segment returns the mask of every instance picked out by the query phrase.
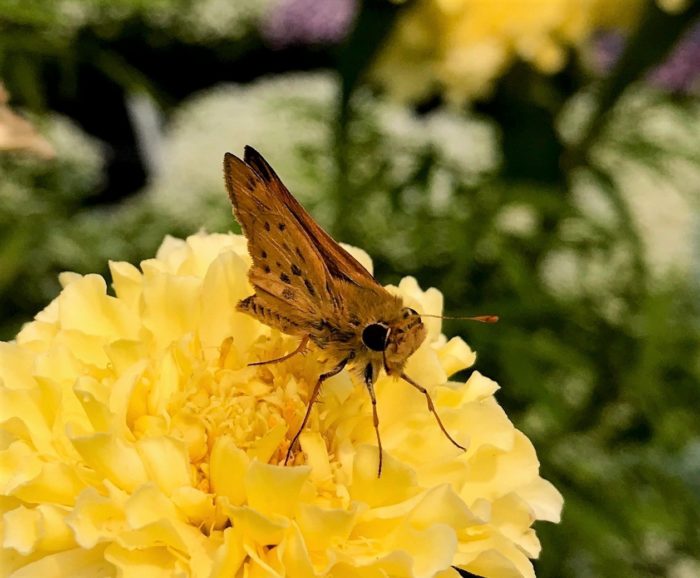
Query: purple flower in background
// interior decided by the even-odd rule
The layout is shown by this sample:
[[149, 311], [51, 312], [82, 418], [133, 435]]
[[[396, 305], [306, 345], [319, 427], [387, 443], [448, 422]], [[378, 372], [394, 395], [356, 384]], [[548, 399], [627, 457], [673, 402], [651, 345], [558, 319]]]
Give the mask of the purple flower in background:
[[700, 21], [688, 31], [673, 50], [669, 58], [661, 65], [651, 71], [649, 78], [652, 83], [671, 91], [684, 93], [697, 92], [700, 87]]
[[292, 45], [312, 45], [333, 44], [341, 42], [346, 36], [350, 30], [358, 9], [358, 0], [278, 0], [273, 2], [269, 11], [263, 19], [262, 26], [263, 37], [275, 48], [282, 48]]
[[[651, 70], [647, 76], [647, 80], [653, 85], [668, 91], [678, 93], [698, 93], [700, 89], [700, 20], [682, 37], [664, 62]], [[625, 46], [625, 39], [621, 34], [610, 32], [599, 35], [594, 42], [593, 66], [600, 73], [606, 73], [610, 71], [617, 61]]]
[[626, 39], [622, 33], [611, 31], [607, 31], [596, 34], [593, 40], [592, 60], [591, 65], [598, 74], [606, 74], [611, 71], [619, 58], [625, 46]]

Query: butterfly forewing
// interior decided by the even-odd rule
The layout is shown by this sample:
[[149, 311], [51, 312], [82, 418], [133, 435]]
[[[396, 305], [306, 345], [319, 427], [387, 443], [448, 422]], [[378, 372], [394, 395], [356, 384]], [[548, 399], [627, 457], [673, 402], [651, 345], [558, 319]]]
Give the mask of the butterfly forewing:
[[346, 280], [361, 286], [371, 286], [375, 288], [383, 288], [366, 269], [349, 253], [344, 249], [327, 233], [322, 229], [291, 194], [265, 159], [253, 147], [245, 146], [244, 157], [246, 163], [254, 168], [264, 179], [266, 184], [287, 208], [290, 214], [304, 231], [315, 249], [320, 255], [327, 269], [333, 277]]
[[[256, 292], [251, 301], [246, 300], [241, 304], [255, 314], [260, 307], [263, 312], [271, 309], [273, 315], [284, 315], [285, 324], [305, 324], [322, 313], [324, 307], [333, 302], [329, 291], [332, 290], [330, 276], [322, 258], [299, 223], [295, 220], [277, 192], [266, 181], [259, 171], [233, 155], [227, 154], [224, 161], [227, 188], [238, 220], [248, 240], [248, 248], [254, 264], [248, 275]], [[276, 325], [265, 318], [266, 323]]]

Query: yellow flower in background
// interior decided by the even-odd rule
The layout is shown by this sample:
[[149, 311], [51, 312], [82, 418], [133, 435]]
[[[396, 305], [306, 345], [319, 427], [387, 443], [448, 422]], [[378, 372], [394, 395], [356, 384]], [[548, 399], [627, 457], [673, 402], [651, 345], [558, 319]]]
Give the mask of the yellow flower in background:
[[[306, 400], [322, 368], [314, 353], [271, 366], [248, 367], [249, 361], [272, 358], [291, 349], [294, 341], [234, 309], [238, 300], [251, 294], [246, 278], [249, 261], [243, 236], [198, 234], [184, 241], [167, 238], [155, 258], [141, 263], [141, 270], [125, 262], [111, 263], [114, 297], [100, 276], [63, 274], [61, 294], [9, 343], [0, 343], [0, 576], [16, 578], [91, 577], [377, 576], [458, 577], [453, 565], [487, 577], [534, 576], [531, 562], [541, 549], [531, 524], [536, 520], [558, 521], [563, 499], [553, 486], [538, 476], [538, 461], [529, 439], [515, 429], [493, 397], [498, 385], [475, 371], [465, 383], [447, 381], [450, 375], [473, 364], [475, 355], [461, 339], [441, 336], [439, 319], [427, 320], [430, 336], [409, 362], [409, 373], [430, 388], [446, 426], [468, 450], [462, 453], [445, 439], [419, 392], [385, 376], [376, 384], [386, 465], [377, 480], [375, 440], [368, 395], [345, 371], [329, 381], [304, 433], [294, 467], [283, 466], [286, 449], [303, 415]], [[415, 309], [439, 314], [443, 296], [436, 289], [423, 290], [409, 277], [394, 289]]]
[[600, 28], [612, 27], [625, 28], [634, 24], [644, 3], [637, 0], [417, 0], [400, 18], [376, 64], [374, 75], [388, 90], [400, 98], [419, 99], [442, 91], [450, 101], [458, 102], [487, 95], [498, 77], [503, 74], [514, 61], [521, 60], [548, 74], [558, 72], [566, 62], [568, 50], [581, 44]]

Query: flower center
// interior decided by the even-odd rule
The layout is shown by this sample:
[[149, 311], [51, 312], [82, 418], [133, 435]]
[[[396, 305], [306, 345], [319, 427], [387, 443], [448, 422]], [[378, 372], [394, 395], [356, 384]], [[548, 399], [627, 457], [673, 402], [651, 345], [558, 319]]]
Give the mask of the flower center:
[[[228, 436], [239, 449], [273, 464], [283, 464], [287, 450], [305, 409], [310, 385], [298, 361], [290, 360], [275, 365], [254, 367], [248, 366], [249, 360], [235, 349], [231, 339], [222, 342], [218, 356], [207, 359], [205, 352], [190, 359], [191, 369], [179, 395], [174, 396], [170, 408], [171, 432], [184, 441], [187, 447], [191, 464], [196, 474], [196, 486], [203, 491], [210, 491], [211, 485], [209, 478], [211, 452], [217, 439]], [[289, 340], [278, 339], [278, 343], [266, 343], [264, 355], [272, 358], [284, 354]]]

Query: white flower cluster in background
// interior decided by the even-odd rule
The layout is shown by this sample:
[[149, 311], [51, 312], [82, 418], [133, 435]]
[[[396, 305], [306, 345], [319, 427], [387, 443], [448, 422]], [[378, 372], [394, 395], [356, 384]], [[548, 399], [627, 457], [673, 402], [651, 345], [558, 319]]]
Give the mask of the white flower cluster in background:
[[64, 33], [71, 33], [85, 26], [120, 22], [130, 18], [141, 17], [147, 22], [159, 28], [166, 28], [185, 41], [200, 42], [221, 39], [235, 40], [243, 37], [257, 29], [260, 20], [269, 9], [272, 0], [187, 0], [183, 2], [174, 2], [165, 0], [112, 2], [105, 0], [86, 2], [82, 0], [60, 0], [54, 8], [61, 16], [58, 22]]
[[[583, 168], [573, 181], [574, 204], [581, 216], [566, 220], [561, 237], [576, 242], [588, 237], [593, 242], [603, 234], [615, 235], [625, 218], [618, 208], [623, 207], [631, 225], [638, 232], [644, 262], [657, 282], [678, 276], [687, 277], [697, 266], [697, 212], [700, 196], [700, 103], [688, 101], [683, 107], [673, 104], [654, 91], [640, 88], [634, 94], [625, 98], [614, 112], [609, 124], [591, 152], [592, 163], [612, 179], [612, 190], [592, 173]], [[592, 250], [585, 252], [563, 249], [557, 250], [543, 263], [542, 274], [547, 285], [557, 294], [612, 296], [630, 270], [632, 258], [630, 248], [620, 246], [610, 254]], [[560, 131], [566, 141], [574, 144], [582, 133], [590, 116], [593, 103], [592, 94], [582, 94], [572, 100], [560, 123]], [[615, 310], [614, 298], [605, 307]]]

